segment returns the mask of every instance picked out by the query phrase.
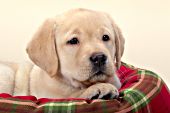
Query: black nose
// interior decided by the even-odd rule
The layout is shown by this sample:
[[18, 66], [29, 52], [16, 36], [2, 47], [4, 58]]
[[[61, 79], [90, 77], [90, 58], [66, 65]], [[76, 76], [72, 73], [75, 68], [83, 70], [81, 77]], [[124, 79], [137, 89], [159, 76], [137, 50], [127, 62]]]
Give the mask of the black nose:
[[102, 65], [106, 64], [107, 56], [105, 54], [101, 53], [96, 53], [94, 54], [90, 57], [90, 59], [91, 63], [96, 66], [104, 66]]

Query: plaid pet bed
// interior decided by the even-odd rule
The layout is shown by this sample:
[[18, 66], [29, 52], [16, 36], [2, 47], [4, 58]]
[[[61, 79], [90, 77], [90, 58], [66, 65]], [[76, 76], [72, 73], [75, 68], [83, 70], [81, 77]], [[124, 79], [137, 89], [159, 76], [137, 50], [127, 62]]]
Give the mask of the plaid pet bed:
[[108, 100], [99, 100], [99, 99], [91, 101], [92, 100], [87, 100], [78, 98], [58, 99], [49, 99], [45, 98], [37, 99], [36, 97], [32, 96], [16, 96], [14, 97], [8, 94], [0, 94], [0, 113], [114, 113], [112, 112], [121, 113], [131, 113], [129, 112], [136, 113], [170, 113], [170, 95], [169, 90], [161, 78], [156, 74], [148, 70], [139, 69], [127, 64], [123, 63], [122, 64], [122, 65], [118, 71], [117, 72], [121, 81], [122, 85], [122, 88], [118, 91], [120, 91], [120, 96], [118, 99]]

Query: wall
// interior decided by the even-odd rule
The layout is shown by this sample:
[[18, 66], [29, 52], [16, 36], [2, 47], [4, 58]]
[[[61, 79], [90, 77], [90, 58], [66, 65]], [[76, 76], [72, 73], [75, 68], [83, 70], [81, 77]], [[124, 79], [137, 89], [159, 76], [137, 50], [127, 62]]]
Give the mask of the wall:
[[0, 0], [0, 59], [7, 61], [14, 61], [19, 62], [24, 60], [28, 60], [25, 50], [26, 45], [37, 28], [47, 17], [51, 17], [57, 15], [57, 14], [72, 8], [80, 7], [98, 10], [104, 11], [110, 13], [116, 22], [122, 30], [126, 40], [125, 50], [123, 58], [123, 61], [134, 65], [138, 67], [145, 68], [149, 69], [161, 75], [164, 80], [170, 88], [170, 43], [169, 45], [170, 39], [170, 0], [102, 0], [53, 0]]

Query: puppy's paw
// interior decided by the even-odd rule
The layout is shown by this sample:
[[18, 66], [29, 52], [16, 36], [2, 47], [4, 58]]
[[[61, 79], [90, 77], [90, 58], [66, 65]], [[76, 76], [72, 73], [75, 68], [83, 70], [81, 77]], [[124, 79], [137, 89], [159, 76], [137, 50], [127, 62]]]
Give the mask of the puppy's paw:
[[93, 85], [86, 89], [82, 94], [81, 96], [80, 94], [80, 98], [95, 99], [104, 99], [106, 100], [116, 98], [118, 97], [119, 93], [117, 89], [114, 85], [107, 83], [100, 83]]

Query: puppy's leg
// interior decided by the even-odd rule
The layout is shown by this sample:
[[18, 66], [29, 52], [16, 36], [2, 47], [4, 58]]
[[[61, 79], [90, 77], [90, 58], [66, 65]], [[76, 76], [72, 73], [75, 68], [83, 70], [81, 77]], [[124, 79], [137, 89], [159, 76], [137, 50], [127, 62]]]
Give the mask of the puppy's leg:
[[6, 93], [13, 94], [14, 85], [14, 81], [15, 71], [13, 69], [6, 65], [2, 64], [0, 64], [0, 93]]
[[29, 85], [30, 87], [29, 80], [30, 80], [29, 77], [31, 70], [33, 65], [31, 63], [27, 62], [21, 62], [23, 63], [19, 64], [18, 69], [16, 72], [15, 77], [15, 84], [14, 91], [13, 95], [18, 95], [22, 96], [29, 95], [30, 91], [29, 93]]
[[117, 89], [114, 85], [107, 83], [99, 83], [94, 85], [93, 85], [86, 89], [82, 90], [82, 94], [79, 96], [80, 98], [95, 99], [110, 99], [117, 98], [119, 94], [119, 93]]

